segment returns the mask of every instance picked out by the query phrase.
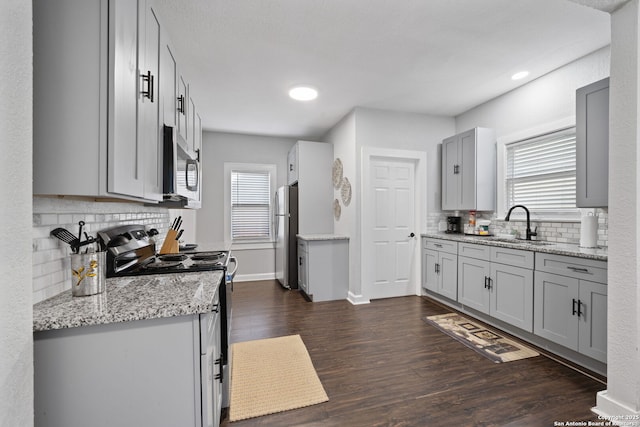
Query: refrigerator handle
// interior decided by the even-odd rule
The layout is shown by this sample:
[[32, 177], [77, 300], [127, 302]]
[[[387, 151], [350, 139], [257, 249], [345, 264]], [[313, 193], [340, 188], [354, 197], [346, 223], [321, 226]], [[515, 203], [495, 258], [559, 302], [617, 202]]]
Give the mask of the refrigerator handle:
[[279, 221], [278, 217], [279, 201], [278, 192], [276, 191], [274, 198], [273, 220], [274, 222], [274, 241], [277, 240], [277, 237], [279, 233]]

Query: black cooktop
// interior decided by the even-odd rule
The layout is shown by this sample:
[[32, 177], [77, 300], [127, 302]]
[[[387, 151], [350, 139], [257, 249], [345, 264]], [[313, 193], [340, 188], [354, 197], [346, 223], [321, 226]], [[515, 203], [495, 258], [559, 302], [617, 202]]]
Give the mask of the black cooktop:
[[121, 271], [108, 273], [107, 277], [120, 277], [155, 274], [183, 273], [185, 272], [208, 271], [223, 270], [227, 268], [228, 262], [228, 252], [219, 251], [213, 252], [196, 252], [158, 255], [149, 258], [142, 263]]

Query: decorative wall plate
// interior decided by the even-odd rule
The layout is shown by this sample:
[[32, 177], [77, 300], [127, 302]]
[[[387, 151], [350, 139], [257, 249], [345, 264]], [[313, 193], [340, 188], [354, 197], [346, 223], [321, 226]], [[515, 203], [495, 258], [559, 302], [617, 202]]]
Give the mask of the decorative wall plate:
[[343, 165], [340, 159], [341, 158], [336, 158], [333, 164], [332, 177], [334, 188], [336, 189], [340, 188], [342, 182], [343, 174]]
[[341, 213], [341, 208], [340, 203], [338, 199], [334, 199], [333, 206], [333, 211], [335, 220], [337, 221], [340, 219]]
[[349, 206], [352, 196], [352, 190], [351, 185], [347, 177], [344, 177], [342, 181], [341, 191], [341, 195], [342, 201], [343, 202], [345, 206]]

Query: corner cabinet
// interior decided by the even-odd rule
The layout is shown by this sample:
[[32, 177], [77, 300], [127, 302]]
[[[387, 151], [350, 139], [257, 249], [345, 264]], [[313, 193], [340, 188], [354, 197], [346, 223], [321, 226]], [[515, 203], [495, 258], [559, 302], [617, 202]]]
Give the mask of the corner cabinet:
[[457, 300], [457, 265], [458, 261], [457, 252], [458, 243], [449, 241], [422, 237], [422, 287], [426, 289], [444, 296], [453, 300]]
[[608, 207], [608, 175], [609, 167], [608, 162], [609, 132], [609, 77], [578, 89], [576, 93], [576, 206], [584, 208], [595, 207]]
[[607, 262], [592, 260], [536, 252], [535, 293], [534, 309], [535, 313], [534, 333], [539, 336], [605, 363], [607, 354]]
[[495, 210], [496, 162], [496, 143], [495, 133], [492, 129], [484, 128], [475, 128], [443, 140], [442, 147], [442, 210], [474, 210], [491, 211]]

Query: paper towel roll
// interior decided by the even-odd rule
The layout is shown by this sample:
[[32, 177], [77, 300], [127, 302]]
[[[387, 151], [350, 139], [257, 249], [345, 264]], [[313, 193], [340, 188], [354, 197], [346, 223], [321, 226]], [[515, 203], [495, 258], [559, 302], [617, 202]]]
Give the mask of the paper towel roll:
[[581, 221], [580, 246], [587, 248], [593, 248], [597, 247], [597, 241], [598, 219], [597, 215], [589, 215], [585, 216], [582, 216]]

